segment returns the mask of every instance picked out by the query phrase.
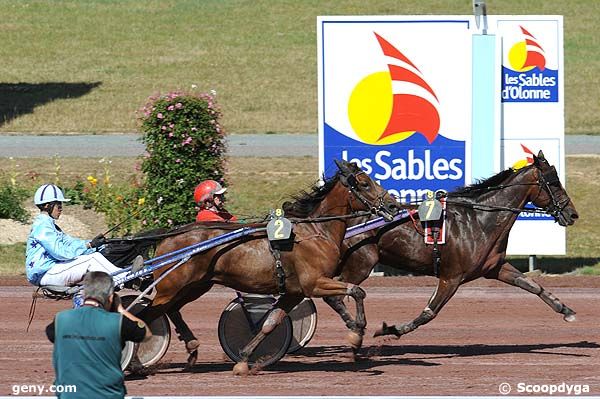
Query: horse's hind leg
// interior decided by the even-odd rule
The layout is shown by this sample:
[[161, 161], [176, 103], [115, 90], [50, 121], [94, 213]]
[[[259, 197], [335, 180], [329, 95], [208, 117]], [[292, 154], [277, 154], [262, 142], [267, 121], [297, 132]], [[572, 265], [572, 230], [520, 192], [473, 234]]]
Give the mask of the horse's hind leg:
[[173, 303], [167, 313], [167, 315], [173, 323], [179, 339], [184, 342], [187, 351], [189, 355], [187, 361], [187, 368], [191, 367], [197, 362], [199, 342], [183, 318], [180, 310], [184, 305], [197, 299], [213, 287], [213, 283], [205, 284], [186, 287], [182, 292], [182, 296]]
[[260, 330], [252, 339], [240, 352], [241, 359], [234, 367], [233, 371], [234, 375], [246, 375], [249, 373], [248, 360], [252, 354], [260, 344], [283, 320], [288, 313], [303, 300], [303, 296], [292, 296], [284, 295], [279, 298], [276, 308], [270, 311]]
[[438, 285], [428, 304], [418, 317], [411, 322], [402, 324], [397, 327], [394, 325], [389, 326], [384, 322], [380, 330], [376, 331], [374, 336], [394, 335], [399, 338], [401, 336], [411, 332], [434, 319], [442, 308], [455, 293], [459, 286], [461, 281], [461, 276], [456, 276], [451, 278], [440, 278], [438, 281]]
[[490, 278], [496, 278], [500, 281], [523, 289], [538, 296], [557, 313], [563, 314], [563, 319], [568, 322], [576, 321], [576, 312], [571, 309], [551, 293], [547, 291], [540, 285], [530, 278], [526, 276], [509, 263], [506, 262], [497, 269], [497, 276], [491, 275], [485, 277]]
[[187, 351], [189, 355], [187, 361], [186, 369], [191, 367], [197, 362], [199, 342], [183, 318], [180, 311], [176, 310], [177, 311], [171, 311], [167, 313], [168, 318], [172, 321], [179, 340], [184, 342]]

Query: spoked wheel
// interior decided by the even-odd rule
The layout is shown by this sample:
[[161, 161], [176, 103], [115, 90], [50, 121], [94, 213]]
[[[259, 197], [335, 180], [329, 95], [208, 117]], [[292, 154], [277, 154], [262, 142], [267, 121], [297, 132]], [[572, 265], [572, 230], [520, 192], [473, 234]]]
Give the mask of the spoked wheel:
[[313, 337], [317, 326], [317, 309], [311, 298], [306, 298], [291, 310], [288, 317], [292, 320], [293, 334], [292, 341], [288, 349], [287, 353], [293, 353], [306, 346]]
[[[130, 363], [137, 349], [137, 355], [142, 365], [146, 367], [156, 364], [165, 354], [170, 344], [170, 325], [166, 315], [162, 315], [153, 321], [149, 326], [153, 336], [148, 340], [138, 344], [128, 341], [122, 351], [121, 366], [124, 370]], [[134, 315], [138, 314], [142, 309], [150, 304], [150, 298], [144, 298], [129, 311]], [[126, 309], [138, 295], [126, 295], [120, 298]]]
[[[237, 363], [242, 360], [240, 353], [243, 348], [247, 345], [260, 329], [275, 300], [272, 296], [252, 295], [244, 295], [243, 302], [237, 298], [229, 303], [221, 315], [218, 326], [219, 340], [224, 351], [231, 360]], [[293, 337], [292, 323], [289, 317], [285, 317], [281, 324], [267, 336], [250, 357], [247, 362], [252, 366], [256, 364], [267, 366], [275, 363], [286, 354]]]

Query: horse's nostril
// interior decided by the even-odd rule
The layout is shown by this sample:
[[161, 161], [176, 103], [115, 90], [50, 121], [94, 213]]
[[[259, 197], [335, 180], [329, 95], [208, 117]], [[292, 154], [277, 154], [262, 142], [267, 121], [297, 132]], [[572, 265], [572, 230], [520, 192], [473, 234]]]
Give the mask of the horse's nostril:
[[576, 213], [574, 213], [570, 215], [571, 219], [578, 219], [578, 214]]

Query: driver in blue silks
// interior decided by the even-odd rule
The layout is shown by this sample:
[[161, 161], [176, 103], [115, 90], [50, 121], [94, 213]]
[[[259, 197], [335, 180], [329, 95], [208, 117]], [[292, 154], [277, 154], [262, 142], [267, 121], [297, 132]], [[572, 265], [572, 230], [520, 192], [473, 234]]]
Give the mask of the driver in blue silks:
[[110, 274], [121, 270], [106, 259], [102, 254], [96, 251], [107, 241], [103, 235], [99, 235], [91, 240], [84, 240], [72, 237], [62, 231], [55, 223], [62, 213], [62, 203], [70, 200], [65, 198], [61, 189], [52, 184], [44, 184], [37, 189], [34, 198], [34, 202], [41, 212], [34, 220], [27, 240], [26, 253], [26, 273], [28, 281], [33, 284], [44, 286], [48, 285], [69, 286], [81, 282], [87, 271], [102, 271]]

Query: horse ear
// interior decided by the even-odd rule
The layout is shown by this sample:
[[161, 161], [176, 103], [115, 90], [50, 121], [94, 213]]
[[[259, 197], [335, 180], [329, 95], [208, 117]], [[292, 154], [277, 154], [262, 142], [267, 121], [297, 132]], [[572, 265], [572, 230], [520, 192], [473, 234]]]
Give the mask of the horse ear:
[[335, 163], [339, 170], [344, 173], [348, 173], [348, 164], [346, 161], [342, 160], [334, 160]]
[[539, 158], [541, 160], [545, 160], [545, 157], [542, 151], [543, 150], [540, 150], [537, 156], [537, 158]]

